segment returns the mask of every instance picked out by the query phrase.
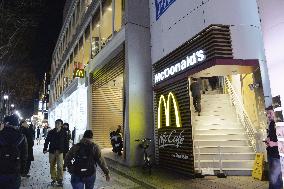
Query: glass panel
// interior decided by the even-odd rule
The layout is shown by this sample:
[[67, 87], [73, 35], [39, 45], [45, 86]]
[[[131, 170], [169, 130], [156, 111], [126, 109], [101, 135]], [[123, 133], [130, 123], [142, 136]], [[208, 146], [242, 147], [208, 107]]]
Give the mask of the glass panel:
[[115, 2], [115, 21], [114, 28], [115, 32], [121, 31], [120, 30], [122, 26], [123, 14], [123, 0], [114, 0]]
[[108, 43], [112, 36], [112, 0], [107, 0], [103, 3], [102, 10], [101, 28], [101, 34], [102, 48]]
[[91, 55], [91, 44], [90, 29], [90, 25], [86, 28], [85, 35], [84, 51], [84, 54], [83, 65], [87, 65], [89, 62], [91, 57], [90, 53]]
[[97, 10], [97, 14], [94, 15], [92, 21], [92, 50], [91, 58], [93, 58], [97, 55], [100, 50], [100, 25], [99, 21], [100, 15], [99, 16], [100, 12], [98, 11]]

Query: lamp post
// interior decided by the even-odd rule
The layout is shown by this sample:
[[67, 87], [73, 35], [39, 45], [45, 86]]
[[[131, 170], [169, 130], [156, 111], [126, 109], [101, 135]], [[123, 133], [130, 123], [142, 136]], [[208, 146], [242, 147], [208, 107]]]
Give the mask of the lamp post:
[[7, 116], [9, 113], [9, 108], [8, 104], [9, 96], [8, 95], [4, 95], [3, 98], [4, 98], [4, 102], [5, 112], [4, 112]]

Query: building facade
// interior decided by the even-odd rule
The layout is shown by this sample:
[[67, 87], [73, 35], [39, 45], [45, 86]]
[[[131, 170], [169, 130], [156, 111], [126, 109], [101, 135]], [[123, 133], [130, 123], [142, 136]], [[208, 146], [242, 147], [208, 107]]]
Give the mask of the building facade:
[[[53, 54], [49, 119], [51, 126], [55, 119], [61, 118], [72, 126], [80, 127], [80, 134], [86, 129], [93, 129], [95, 142], [101, 145], [106, 156], [129, 166], [141, 164], [143, 160], [143, 153], [134, 140], [147, 137], [153, 139], [152, 151], [155, 155], [155, 162], [160, 165], [193, 176], [198, 171], [217, 172], [221, 169], [232, 175], [249, 175], [252, 171], [255, 153], [264, 151], [262, 139], [265, 134], [266, 122], [263, 109], [272, 103], [270, 86], [263, 42], [262, 29], [257, 1], [198, 0], [194, 1], [131, 0], [99, 0], [95, 1], [73, 0], [66, 7], [63, 26]], [[117, 129], [118, 124], [122, 126], [124, 148], [122, 157], [118, 158], [112, 155], [109, 133]], [[195, 111], [190, 86], [194, 78], [198, 79], [202, 88], [201, 105], [202, 109], [200, 117]], [[220, 167], [219, 158], [224, 166]]]
[[[140, 164], [143, 157], [142, 151], [134, 140], [146, 137], [153, 138], [152, 109], [151, 64], [150, 51], [150, 38], [148, 1], [101, 0], [93, 1], [75, 0], [69, 6], [59, 38], [53, 55], [51, 89], [51, 107], [50, 120], [54, 120], [61, 117], [64, 121], [68, 121], [71, 126], [80, 125], [81, 130], [92, 129], [94, 133], [94, 140], [102, 147], [105, 154], [111, 153], [111, 148], [109, 136], [110, 132], [117, 129], [118, 125], [122, 125], [122, 133], [124, 141], [124, 148], [123, 155], [119, 159], [123, 164], [130, 165], [135, 165]], [[78, 93], [74, 98], [78, 103], [75, 106], [72, 101], [67, 102], [69, 97], [74, 93]], [[79, 89], [86, 90], [86, 95], [80, 95]], [[74, 116], [80, 117], [78, 122], [74, 121]], [[84, 101], [85, 106], [79, 108], [82, 104], [78, 101]], [[78, 109], [83, 109], [82, 114], [78, 114]]]

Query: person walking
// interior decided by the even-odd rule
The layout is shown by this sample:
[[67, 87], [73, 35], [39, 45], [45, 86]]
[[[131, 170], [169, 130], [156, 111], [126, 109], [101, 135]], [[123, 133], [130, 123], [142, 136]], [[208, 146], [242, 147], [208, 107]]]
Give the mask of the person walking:
[[67, 154], [66, 153], [65, 161], [68, 171], [71, 175], [71, 184], [74, 189], [84, 189], [84, 185], [86, 189], [93, 189], [95, 184], [96, 176], [96, 165], [98, 164], [104, 173], [106, 177], [106, 181], [110, 180], [109, 170], [101, 153], [101, 150], [99, 146], [93, 142], [93, 132], [90, 130], [85, 130], [83, 137], [79, 143], [73, 146]]
[[36, 134], [37, 134], [36, 138], [37, 142], [37, 145], [39, 145], [41, 140], [41, 131], [39, 125], [37, 128]]
[[23, 173], [25, 166], [26, 168], [26, 164], [28, 153], [27, 144], [25, 136], [20, 133], [18, 129], [14, 128], [19, 125], [18, 124], [17, 116], [8, 116], [4, 118], [3, 122], [0, 126], [0, 189], [19, 189], [21, 184], [21, 173]]
[[[67, 138], [66, 136], [65, 146], [63, 154], [63, 158], [64, 160], [67, 153], [69, 150], [69, 142], [71, 138], [71, 133], [69, 129], [69, 125], [68, 123], [64, 123], [63, 125], [63, 129], [66, 133]], [[66, 171], [66, 168], [67, 167], [63, 166], [63, 171]]]
[[75, 126], [72, 132], [72, 136], [71, 139], [72, 141], [72, 145], [76, 144], [75, 143], [76, 132], [76, 128]]
[[282, 189], [283, 185], [282, 175], [281, 170], [280, 157], [278, 149], [278, 143], [275, 126], [276, 126], [274, 119], [275, 117], [274, 113], [273, 108], [274, 107], [270, 106], [266, 109], [266, 113], [268, 120], [269, 124], [268, 131], [268, 135], [265, 141], [267, 148], [267, 153], [269, 168], [269, 189]]
[[196, 78], [192, 78], [192, 82], [190, 86], [190, 90], [192, 95], [193, 100], [193, 104], [196, 112], [198, 112], [198, 116], [200, 116], [201, 108], [201, 97], [200, 86], [197, 79]]
[[26, 121], [22, 121], [20, 124], [20, 131], [26, 138], [28, 146], [28, 155], [26, 165], [23, 172], [22, 177], [26, 177], [28, 178], [30, 177], [29, 172], [31, 164], [31, 161], [34, 161], [33, 150], [34, 143], [33, 136], [33, 129], [32, 131]]
[[51, 184], [53, 187], [57, 181], [57, 186], [62, 187], [63, 187], [63, 153], [65, 149], [66, 133], [62, 128], [63, 122], [60, 118], [55, 121], [55, 128], [48, 132], [44, 145], [43, 154], [44, 152], [44, 154], [48, 152], [48, 146], [49, 148], [49, 154], [50, 172], [52, 181]]

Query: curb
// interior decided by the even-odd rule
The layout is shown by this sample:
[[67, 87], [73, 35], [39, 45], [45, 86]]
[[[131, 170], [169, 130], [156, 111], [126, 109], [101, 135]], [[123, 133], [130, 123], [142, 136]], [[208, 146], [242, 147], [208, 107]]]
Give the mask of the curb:
[[[138, 184], [141, 186], [142, 186], [147, 189], [157, 189], [157, 188], [145, 182], [134, 177], [129, 175], [118, 169], [113, 167], [112, 164], [118, 164], [120, 163], [116, 162], [113, 160], [105, 157], [105, 159], [107, 162], [109, 169], [117, 174], [118, 174]], [[124, 165], [119, 165], [122, 166]]]

